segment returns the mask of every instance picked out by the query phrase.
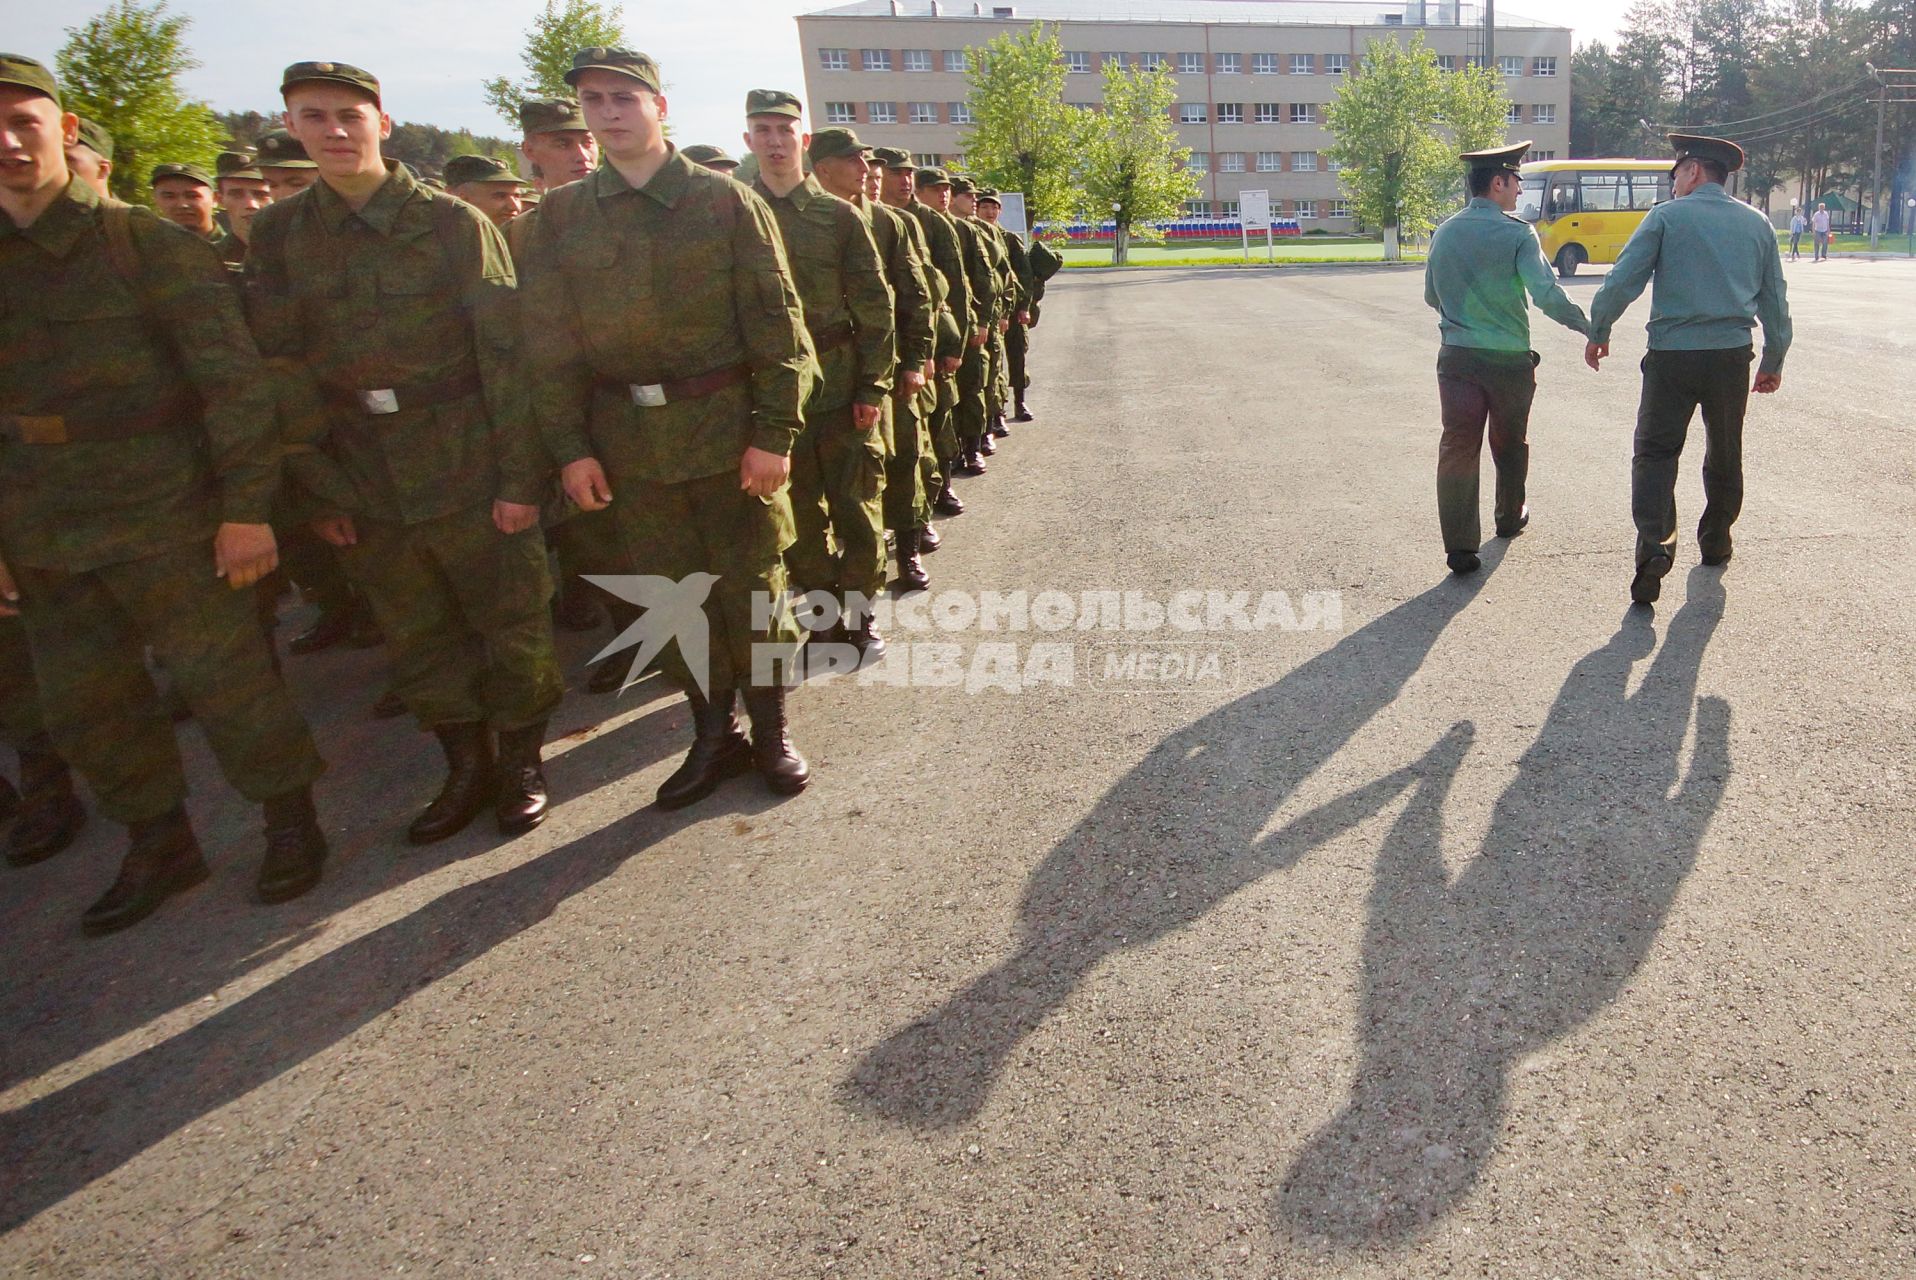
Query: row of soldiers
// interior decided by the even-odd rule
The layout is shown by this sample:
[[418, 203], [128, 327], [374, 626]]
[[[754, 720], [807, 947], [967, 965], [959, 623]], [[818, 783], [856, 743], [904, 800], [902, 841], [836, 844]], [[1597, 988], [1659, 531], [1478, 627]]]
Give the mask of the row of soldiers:
[[[152, 175], [159, 217], [108, 196], [112, 140], [63, 109], [55, 77], [32, 59], [0, 54], [0, 588], [0, 721], [22, 758], [23, 795], [7, 858], [25, 864], [65, 848], [82, 819], [68, 763], [130, 837], [117, 878], [81, 921], [89, 934], [127, 927], [209, 874], [183, 805], [187, 787], [170, 717], [149, 673], [148, 654], [204, 730], [224, 775], [265, 814], [258, 898], [286, 902], [317, 885], [328, 851], [311, 790], [325, 766], [281, 679], [268, 627], [281, 562], [300, 586], [338, 585], [296, 651], [370, 633], [384, 639], [394, 698], [441, 742], [446, 780], [406, 830], [413, 844], [447, 839], [491, 807], [503, 835], [530, 831], [550, 809], [541, 755], [549, 716], [565, 690], [554, 647], [552, 552], [563, 574], [703, 584], [704, 645], [681, 639], [656, 656], [690, 701], [695, 742], [655, 797], [668, 810], [695, 803], [732, 775], [756, 770], [775, 793], [796, 794], [811, 777], [787, 727], [786, 694], [802, 640], [791, 593], [830, 593], [834, 634], [872, 662], [884, 653], [868, 604], [887, 586], [887, 541], [898, 554], [897, 592], [924, 589], [937, 516], [963, 512], [953, 477], [976, 474], [1025, 408], [1025, 339], [1056, 258], [997, 225], [997, 194], [836, 128], [807, 136], [795, 95], [755, 90], [744, 104], [754, 178], [748, 187], [666, 141], [662, 76], [646, 54], [604, 47], [580, 50], [566, 79], [578, 97], [531, 100], [521, 116], [535, 193], [496, 160], [460, 157], [437, 190], [381, 153], [392, 126], [373, 75], [340, 62], [298, 62], [282, 76], [286, 127], [207, 171], [167, 164]], [[610, 593], [600, 601], [620, 632], [640, 610]], [[592, 676], [597, 688], [619, 687], [626, 668], [611, 657]]]

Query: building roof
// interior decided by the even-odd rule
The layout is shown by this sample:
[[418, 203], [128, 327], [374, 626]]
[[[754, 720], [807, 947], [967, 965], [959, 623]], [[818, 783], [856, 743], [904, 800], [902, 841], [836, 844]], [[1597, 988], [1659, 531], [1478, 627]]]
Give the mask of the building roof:
[[[1397, 0], [1393, 3], [1370, 0], [859, 0], [800, 16], [811, 17], [881, 17], [1094, 22], [1279, 24], [1329, 26], [1482, 27], [1482, 7], [1445, 0]], [[1498, 29], [1567, 29], [1500, 10], [1497, 16]]]

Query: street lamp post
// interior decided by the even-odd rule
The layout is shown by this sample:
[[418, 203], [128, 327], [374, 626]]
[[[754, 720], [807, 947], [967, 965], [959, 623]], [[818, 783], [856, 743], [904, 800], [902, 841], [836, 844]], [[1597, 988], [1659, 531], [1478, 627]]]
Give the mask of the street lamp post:
[[1906, 254], [1912, 257], [1916, 257], [1916, 196], [1907, 200], [1905, 222], [1907, 239]]

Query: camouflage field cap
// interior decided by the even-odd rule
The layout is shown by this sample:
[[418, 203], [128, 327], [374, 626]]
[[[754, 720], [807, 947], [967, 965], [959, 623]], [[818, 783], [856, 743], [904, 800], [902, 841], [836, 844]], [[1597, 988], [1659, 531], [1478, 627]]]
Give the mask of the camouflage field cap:
[[529, 189], [521, 194], [521, 204], [528, 209], [537, 206], [541, 201], [543, 195], [535, 189]]
[[649, 56], [641, 52], [615, 47], [595, 46], [577, 51], [574, 55], [571, 69], [563, 76], [567, 84], [577, 86], [579, 75], [590, 70], [603, 70], [626, 76], [636, 80], [655, 93], [662, 93], [662, 78], [656, 62]]
[[371, 73], [345, 63], [326, 61], [307, 61], [293, 64], [283, 72], [281, 90], [282, 96], [293, 87], [302, 83], [335, 83], [355, 89], [367, 95], [377, 104], [382, 97], [378, 80]]
[[44, 65], [30, 58], [15, 54], [0, 54], [0, 84], [31, 90], [50, 98], [58, 105], [60, 97], [56, 79]]
[[802, 104], [798, 97], [786, 91], [773, 89], [754, 89], [749, 91], [746, 100], [745, 113], [748, 117], [759, 115], [779, 115], [797, 119], [802, 117]]
[[110, 161], [114, 153], [114, 145], [111, 133], [98, 123], [82, 117], [79, 121], [78, 143], [87, 147], [103, 158]]
[[871, 151], [872, 147], [860, 143], [855, 132], [848, 128], [832, 126], [813, 133], [808, 151], [809, 158], [814, 162], [840, 157], [862, 155]]
[[274, 129], [260, 136], [256, 145], [258, 155], [257, 166], [261, 168], [294, 169], [313, 169], [317, 167], [304, 150], [303, 145], [285, 129]]
[[1675, 165], [1690, 159], [1713, 161], [1722, 166], [1726, 173], [1734, 173], [1743, 167], [1746, 157], [1743, 148], [1732, 141], [1700, 135], [1673, 133], [1668, 136], [1668, 142], [1676, 153]]
[[172, 178], [184, 178], [211, 188], [215, 185], [213, 178], [200, 166], [188, 163], [163, 163], [154, 167], [150, 174], [149, 185], [155, 185], [162, 180]]
[[523, 134], [530, 135], [568, 131], [584, 131], [588, 128], [576, 100], [568, 97], [543, 97], [528, 99], [520, 105], [518, 114]]
[[710, 144], [695, 144], [681, 148], [681, 154], [688, 160], [707, 167], [720, 166], [738, 167], [739, 161], [728, 154], [723, 148]]
[[449, 187], [470, 183], [507, 183], [519, 185], [524, 182], [516, 172], [495, 158], [479, 155], [461, 155], [450, 158], [444, 166], [443, 180]]
[[916, 168], [909, 153], [902, 148], [880, 146], [872, 149], [872, 158], [892, 170], [915, 170]]
[[920, 188], [951, 185], [951, 179], [946, 170], [941, 167], [923, 167], [916, 170], [915, 177], [915, 185]]
[[984, 203], [988, 202], [1002, 206], [999, 192], [995, 188], [983, 187], [978, 187], [975, 193], [978, 203]]
[[228, 150], [220, 153], [216, 160], [215, 174], [219, 180], [232, 179], [264, 181], [264, 175], [260, 172], [256, 159], [250, 151], [240, 150]]
[[962, 175], [955, 175], [950, 178], [950, 185], [954, 195], [975, 194], [976, 188], [972, 180]]

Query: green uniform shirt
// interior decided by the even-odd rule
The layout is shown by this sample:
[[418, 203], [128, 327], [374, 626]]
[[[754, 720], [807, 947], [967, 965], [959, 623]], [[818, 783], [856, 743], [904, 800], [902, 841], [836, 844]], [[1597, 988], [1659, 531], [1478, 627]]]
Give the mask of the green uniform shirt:
[[[141, 208], [127, 215], [137, 273], [130, 284], [113, 264], [102, 227], [103, 200], [77, 179], [25, 230], [0, 216], [0, 414], [46, 419], [34, 435], [66, 435], [69, 442], [24, 443], [18, 420], [0, 426], [0, 554], [9, 565], [80, 572], [147, 557], [212, 536], [220, 522], [265, 523], [269, 516], [280, 469], [271, 398], [260, 359], [222, 262], [205, 241]], [[106, 439], [141, 417], [157, 428]]]
[[1582, 309], [1562, 291], [1530, 225], [1500, 209], [1491, 199], [1478, 197], [1436, 229], [1429, 248], [1425, 280], [1425, 301], [1438, 312], [1443, 346], [1529, 353], [1531, 346], [1526, 290], [1546, 315], [1578, 333], [1589, 334], [1588, 321]]
[[1016, 310], [1028, 311], [1036, 300], [1038, 283], [1032, 270], [1028, 251], [1021, 236], [1001, 227], [1000, 231], [1006, 247], [1017, 284]]
[[[549, 448], [560, 465], [596, 455], [616, 474], [670, 484], [736, 470], [747, 446], [789, 456], [803, 423], [801, 411], [819, 374], [772, 211], [751, 189], [684, 159], [675, 149], [662, 168], [636, 191], [610, 164], [546, 195], [529, 242], [524, 302], [536, 414]], [[692, 378], [744, 366], [750, 379], [708, 394], [651, 407], [635, 405], [626, 384], [649, 385]]]
[[880, 204], [862, 200], [856, 206], [867, 219], [895, 300], [895, 322], [898, 362], [901, 369], [919, 369], [933, 354], [935, 338], [933, 323], [935, 310], [923, 263], [904, 216]]
[[913, 213], [913, 208], [925, 208], [922, 204], [894, 210], [912, 241], [931, 296], [934, 342], [933, 359], [940, 359], [962, 356], [963, 338], [950, 304], [950, 288], [945, 275], [934, 263], [932, 251], [924, 222]]
[[963, 268], [973, 304], [974, 316], [973, 333], [980, 329], [988, 331], [995, 327], [999, 314], [1000, 302], [998, 282], [985, 235], [971, 219], [954, 217], [952, 221], [963, 255]]
[[872, 407], [884, 403], [893, 383], [896, 360], [894, 301], [867, 222], [851, 204], [827, 192], [809, 173], [785, 196], [774, 195], [759, 176], [752, 189], [768, 203], [779, 226], [787, 256], [821, 368], [821, 381], [810, 406], [828, 411], [854, 402]]
[[1612, 326], [1654, 276], [1648, 347], [1654, 350], [1710, 350], [1739, 348], [1751, 344], [1753, 327], [1760, 322], [1765, 337], [1759, 372], [1779, 373], [1793, 338], [1777, 238], [1766, 216], [1729, 196], [1720, 184], [1705, 183], [1686, 196], [1653, 206], [1632, 236], [1591, 304], [1591, 339], [1608, 343]]
[[973, 299], [963, 246], [958, 237], [957, 224], [951, 217], [914, 198], [906, 211], [918, 221], [929, 245], [931, 263], [943, 276], [946, 283], [948, 307], [966, 340], [979, 326], [977, 303]]
[[[262, 352], [301, 365], [327, 398], [328, 432], [315, 453], [296, 440], [288, 465], [324, 505], [390, 522], [416, 524], [499, 499], [530, 505], [542, 501], [552, 467], [540, 446], [515, 352], [517, 334], [515, 273], [502, 237], [490, 220], [468, 204], [420, 185], [404, 167], [388, 160], [388, 179], [357, 213], [324, 182], [256, 214], [246, 270], [248, 304]], [[398, 412], [375, 414], [360, 409], [356, 392], [393, 390]], [[283, 379], [284, 402], [290, 404], [299, 389]]]

